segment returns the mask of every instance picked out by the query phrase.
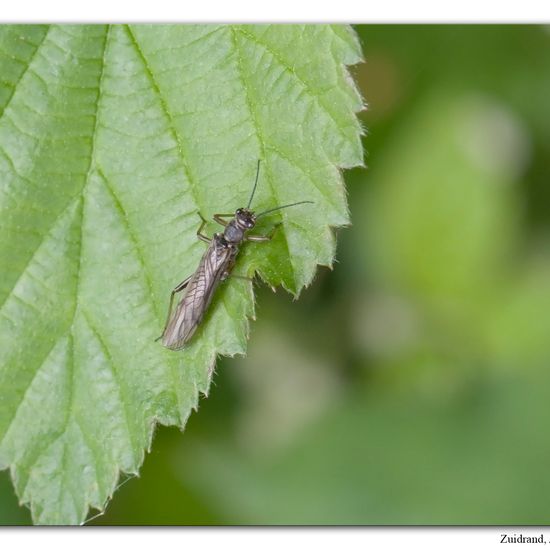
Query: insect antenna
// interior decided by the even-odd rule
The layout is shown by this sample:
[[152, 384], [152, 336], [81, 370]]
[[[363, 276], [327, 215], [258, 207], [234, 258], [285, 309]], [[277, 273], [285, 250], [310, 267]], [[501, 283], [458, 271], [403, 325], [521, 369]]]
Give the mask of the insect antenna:
[[256, 189], [258, 181], [260, 166], [261, 159], [259, 159], [257, 165], [257, 171], [255, 181], [250, 198], [247, 207], [247, 209], [249, 209], [253, 199]]
[[256, 218], [260, 218], [259, 217], [272, 212], [275, 211], [297, 205], [309, 203], [307, 204], [313, 204], [313, 201], [311, 201], [305, 200], [307, 201], [302, 201], [290, 204], [277, 207], [270, 209], [260, 213], [260, 214], [256, 215]]

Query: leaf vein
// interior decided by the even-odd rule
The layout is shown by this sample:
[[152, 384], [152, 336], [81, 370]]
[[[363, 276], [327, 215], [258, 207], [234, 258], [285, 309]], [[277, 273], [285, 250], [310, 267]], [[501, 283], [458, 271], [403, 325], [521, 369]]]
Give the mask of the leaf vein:
[[81, 194], [79, 193], [62, 209], [60, 213], [56, 215], [52, 224], [46, 232], [26, 263], [11, 289], [7, 294], [4, 300], [0, 305], [0, 313], [2, 311], [9, 298], [14, 292], [19, 282], [25, 273], [42, 246], [46, 240], [53, 232], [58, 222], [69, 209], [81, 199]]
[[183, 170], [185, 177], [189, 184], [189, 189], [194, 202], [198, 207], [198, 202], [195, 193], [195, 188], [197, 185], [192, 174], [190, 167], [187, 161], [187, 155], [185, 151], [184, 142], [176, 127], [174, 119], [170, 111], [156, 79], [145, 55], [137, 40], [137, 38], [129, 25], [126, 28], [128, 32], [129, 36], [138, 56], [142, 62], [151, 84], [153, 90], [157, 96], [161, 107], [168, 121], [168, 128], [177, 146]]
[[41, 48], [45, 42], [50, 30], [51, 26], [48, 27], [44, 35], [40, 41], [36, 46], [35, 50], [32, 54], [26, 65], [26, 67], [21, 74], [14, 84], [13, 89], [0, 113], [0, 121], [15, 95], [18, 86], [22, 80], [29, 69], [32, 63], [36, 57], [38, 52]]
[[121, 383], [121, 378], [112, 355], [106, 342], [97, 329], [95, 324], [91, 322], [89, 315], [83, 311], [83, 317], [86, 323], [96, 338], [100, 345], [101, 349], [118, 387], [119, 399], [127, 430], [128, 437], [132, 450], [133, 459], [137, 464], [140, 453], [139, 442], [136, 442], [131, 429], [130, 414], [127, 404], [130, 400], [127, 398], [125, 385]]
[[[242, 84], [245, 95], [245, 99], [261, 150], [261, 156], [265, 159], [267, 180], [270, 187], [272, 196], [274, 197], [277, 204], [280, 204], [272, 179], [271, 173], [269, 169], [269, 163], [266, 154], [266, 141], [264, 137], [256, 111], [253, 106], [253, 102], [250, 96], [249, 86], [245, 78], [241, 52], [236, 35], [236, 30], [231, 26], [232, 36], [232, 42], [237, 58], [237, 69], [238, 77]], [[293, 274], [296, 281], [296, 275], [294, 266], [290, 254], [288, 240], [283, 230], [284, 239], [287, 255], [290, 259]]]
[[[345, 128], [336, 118], [329, 108], [324, 102], [321, 93], [311, 87], [285, 59], [268, 44], [260, 40], [258, 37], [241, 27], [235, 29], [248, 39], [264, 49], [267, 52], [289, 73], [293, 76], [307, 94], [314, 99], [317, 104], [321, 109], [331, 120], [344, 138], [348, 141], [349, 139], [346, 133]], [[330, 88], [321, 92], [331, 91]]]

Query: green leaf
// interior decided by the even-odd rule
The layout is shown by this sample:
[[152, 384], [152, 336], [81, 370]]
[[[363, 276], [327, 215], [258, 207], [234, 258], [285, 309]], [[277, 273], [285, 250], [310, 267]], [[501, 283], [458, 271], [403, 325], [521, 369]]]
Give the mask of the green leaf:
[[82, 523], [90, 506], [101, 510], [114, 492], [120, 472], [137, 473], [157, 422], [183, 427], [201, 392], [207, 394], [217, 354], [245, 353], [248, 328], [247, 318], [254, 314], [251, 284], [237, 277], [223, 284], [192, 344], [182, 352], [167, 351], [154, 339], [162, 332], [171, 288], [195, 270], [206, 245], [195, 238], [200, 213], [207, 218], [246, 205], [254, 179], [257, 160], [262, 159], [260, 179], [253, 207], [258, 210], [307, 199], [316, 203], [288, 209], [263, 217], [257, 233], [267, 232], [276, 222], [284, 222], [271, 243], [245, 246], [234, 270], [238, 273], [258, 273], [269, 285], [282, 285], [295, 295], [312, 280], [317, 264], [331, 265], [336, 247], [331, 228], [349, 223], [340, 168], [362, 164], [359, 124], [354, 114], [363, 104], [344, 66], [360, 61], [360, 47], [351, 29], [337, 26], [4, 26], [0, 27], [0, 431], [0, 468], [9, 467], [21, 503], [30, 504], [35, 523]]

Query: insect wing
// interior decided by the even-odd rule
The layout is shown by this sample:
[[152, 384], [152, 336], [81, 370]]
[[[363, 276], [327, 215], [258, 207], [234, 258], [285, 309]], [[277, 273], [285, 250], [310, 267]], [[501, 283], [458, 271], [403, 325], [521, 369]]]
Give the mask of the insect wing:
[[212, 299], [214, 292], [235, 255], [234, 248], [221, 245], [215, 238], [202, 258], [196, 271], [189, 282], [184, 296], [178, 304], [162, 336], [162, 342], [165, 347], [175, 350], [181, 349], [194, 334], [204, 315]]

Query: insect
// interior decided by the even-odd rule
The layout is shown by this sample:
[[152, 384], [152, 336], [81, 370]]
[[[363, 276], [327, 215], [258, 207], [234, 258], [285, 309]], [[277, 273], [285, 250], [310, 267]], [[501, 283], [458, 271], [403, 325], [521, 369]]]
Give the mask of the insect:
[[[246, 241], [257, 242], [269, 242], [280, 224], [275, 225], [268, 235], [247, 235], [248, 231], [254, 228], [258, 218], [274, 211], [289, 207], [312, 202], [313, 201], [302, 201], [270, 209], [256, 215], [250, 208], [258, 183], [260, 161], [258, 161], [256, 179], [246, 208], [238, 208], [234, 214], [214, 214], [213, 219], [225, 228], [222, 233], [215, 233], [212, 239], [201, 233], [207, 222], [199, 212], [202, 222], [197, 232], [197, 238], [210, 244], [201, 259], [195, 272], [174, 288], [171, 294], [166, 324], [162, 334], [157, 340], [161, 339], [164, 346], [173, 350], [182, 349], [190, 340], [199, 326], [220, 282], [228, 278], [234, 266], [241, 243]], [[172, 308], [175, 295], [185, 290], [185, 293], [172, 313]], [[229, 222], [223, 218], [232, 218]]]

